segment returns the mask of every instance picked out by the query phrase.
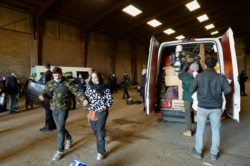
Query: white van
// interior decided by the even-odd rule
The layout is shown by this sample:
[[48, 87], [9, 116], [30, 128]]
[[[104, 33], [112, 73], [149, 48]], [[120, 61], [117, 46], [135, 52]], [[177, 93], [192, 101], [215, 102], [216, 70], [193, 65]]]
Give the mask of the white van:
[[147, 80], [145, 92], [146, 96], [146, 111], [148, 115], [152, 111], [160, 111], [162, 118], [168, 121], [173, 121], [184, 122], [185, 120], [184, 111], [185, 113], [182, 97], [182, 84], [175, 73], [180, 71], [183, 67], [183, 62], [191, 63], [197, 60], [200, 65], [201, 69], [204, 68], [204, 61], [207, 56], [214, 56], [219, 61], [215, 69], [218, 73], [225, 75], [228, 80], [231, 80], [232, 92], [226, 96], [226, 106], [225, 111], [227, 115], [238, 122], [239, 122], [240, 103], [240, 87], [238, 81], [238, 69], [232, 29], [230, 27], [227, 32], [220, 38], [204, 38], [187, 40], [183, 40], [164, 42], [160, 44], [154, 37], [152, 37], [150, 43], [147, 73]]
[[[86, 67], [71, 67], [63, 66], [59, 66], [62, 70], [64, 77], [66, 74], [66, 72], [72, 72], [73, 75], [72, 76], [76, 78], [78, 78], [79, 73], [81, 73], [82, 74], [84, 79], [85, 79], [86, 83], [89, 81], [89, 77], [92, 70], [92, 68]], [[44, 70], [44, 66], [40, 65], [35, 65], [37, 66], [32, 66], [31, 69], [31, 76], [37, 81], [39, 80], [44, 73], [45, 72]], [[53, 68], [53, 66], [51, 66], [51, 71]]]

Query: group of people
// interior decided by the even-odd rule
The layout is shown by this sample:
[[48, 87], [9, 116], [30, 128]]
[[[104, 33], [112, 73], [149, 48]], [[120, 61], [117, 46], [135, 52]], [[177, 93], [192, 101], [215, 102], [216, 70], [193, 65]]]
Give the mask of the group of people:
[[[203, 149], [203, 140], [204, 132], [207, 121], [209, 118], [212, 132], [212, 142], [210, 150], [211, 156], [211, 160], [217, 160], [219, 153], [220, 138], [221, 116], [223, 112], [222, 108], [223, 100], [223, 92], [225, 95], [230, 93], [232, 89], [230, 85], [230, 81], [227, 80], [225, 76], [216, 72], [214, 68], [217, 62], [215, 58], [211, 57], [207, 57], [205, 63], [206, 69], [200, 73], [198, 73], [199, 69], [199, 65], [196, 63], [191, 64], [186, 70], [182, 71], [177, 75], [182, 82], [183, 92], [183, 96], [185, 112], [186, 125], [186, 129], [183, 133], [183, 135], [188, 136], [192, 136], [195, 127], [196, 128], [195, 146], [191, 153], [195, 158], [202, 159]], [[191, 112], [192, 112], [193, 96], [192, 98], [193, 93], [197, 93], [198, 106], [197, 107], [197, 122], [196, 126], [192, 127], [194, 121]]]
[[72, 94], [80, 101], [81, 101], [83, 106], [87, 108], [87, 112], [94, 112], [96, 119], [89, 119], [89, 123], [93, 131], [96, 138], [97, 152], [97, 160], [102, 160], [106, 152], [105, 144], [106, 145], [105, 139], [106, 133], [105, 127], [107, 118], [108, 118], [109, 107], [111, 107], [113, 102], [113, 98], [111, 94], [109, 86], [104, 83], [103, 78], [101, 73], [97, 71], [92, 71], [89, 83], [84, 92], [80, 90], [73, 82], [63, 77], [62, 70], [60, 67], [53, 67], [52, 73], [53, 79], [47, 82], [43, 91], [39, 98], [42, 102], [49, 101], [50, 107], [52, 114], [53, 119], [57, 128], [58, 136], [57, 140], [58, 144], [57, 150], [52, 159], [53, 160], [59, 160], [62, 158], [64, 150], [70, 148], [73, 140], [69, 132], [65, 127], [69, 112], [68, 101], [69, 96]]
[[[73, 140], [67, 129], [65, 128], [70, 109], [68, 105], [70, 95], [74, 95], [82, 104], [86, 109], [88, 113], [88, 118], [90, 126], [96, 138], [97, 155], [96, 159], [99, 160], [103, 159], [106, 153], [106, 132], [105, 125], [109, 114], [109, 109], [113, 103], [112, 93], [116, 92], [116, 76], [111, 74], [110, 81], [110, 85], [108, 85], [104, 82], [102, 74], [96, 70], [92, 71], [88, 85], [82, 82], [82, 87], [78, 88], [74, 82], [63, 76], [61, 67], [54, 67], [52, 71], [50, 71], [50, 64], [46, 63], [44, 66], [45, 72], [41, 79], [38, 81], [45, 85], [43, 92], [39, 96], [45, 110], [45, 126], [39, 130], [42, 131], [49, 131], [56, 128], [58, 133], [57, 144], [58, 145], [57, 150], [52, 159], [55, 160], [59, 160], [62, 158], [64, 150], [70, 148]], [[182, 134], [186, 136], [192, 136], [196, 129], [195, 146], [191, 153], [195, 158], [202, 159], [203, 149], [203, 136], [207, 120], [209, 119], [212, 132], [212, 142], [210, 150], [211, 156], [211, 160], [217, 160], [219, 153], [220, 138], [221, 116], [223, 112], [222, 108], [223, 98], [222, 94], [229, 94], [232, 90], [230, 83], [225, 76], [216, 72], [214, 68], [217, 62], [215, 58], [209, 56], [205, 61], [206, 68], [199, 74], [199, 65], [195, 62], [177, 75], [182, 82], [186, 124], [186, 129]], [[13, 73], [5, 78], [6, 87], [12, 87], [6, 89], [11, 102], [10, 107], [10, 112], [14, 111], [16, 98], [17, 89], [15, 84], [17, 83], [16, 77]], [[130, 97], [127, 90], [131, 80], [125, 71], [121, 83], [123, 90], [122, 100]], [[142, 76], [141, 85], [138, 87], [144, 103], [144, 111], [146, 110], [145, 101], [146, 69], [142, 69]], [[194, 121], [192, 115], [192, 108], [193, 100], [192, 95], [196, 92], [197, 94], [198, 105], [197, 108], [197, 122], [194, 130]], [[245, 82], [247, 78], [244, 76]]]

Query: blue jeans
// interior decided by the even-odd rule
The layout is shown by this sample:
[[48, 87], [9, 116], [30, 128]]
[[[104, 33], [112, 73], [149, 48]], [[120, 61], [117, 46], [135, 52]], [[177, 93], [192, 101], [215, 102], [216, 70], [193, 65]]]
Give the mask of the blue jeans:
[[8, 96], [9, 102], [8, 100], [9, 106], [9, 110], [10, 112], [14, 112], [15, 110], [16, 105], [17, 107], [17, 103], [16, 94], [9, 94]]
[[66, 138], [66, 140], [70, 140], [72, 139], [70, 134], [68, 132], [65, 127], [66, 121], [68, 117], [68, 110], [54, 110], [56, 111], [52, 111], [53, 118], [55, 122], [57, 128], [58, 136], [58, 141], [57, 141], [58, 143], [57, 148], [58, 146], [58, 151], [63, 152], [64, 150], [64, 143]]
[[207, 109], [199, 107], [198, 106], [197, 113], [197, 125], [196, 136], [195, 149], [198, 153], [202, 153], [203, 147], [203, 137], [206, 124], [207, 118], [209, 118], [212, 132], [212, 144], [210, 149], [210, 153], [213, 155], [217, 155], [219, 151], [220, 141], [220, 132], [221, 122], [220, 118], [221, 118], [222, 111], [219, 107], [219, 109]]
[[98, 120], [97, 121], [93, 121], [89, 120], [90, 124], [91, 127], [93, 131], [96, 138], [97, 150], [98, 153], [104, 154], [106, 152], [105, 149], [105, 143], [106, 145], [105, 139], [106, 133], [105, 128], [106, 122], [108, 115], [108, 110], [106, 111], [102, 111], [97, 113]]

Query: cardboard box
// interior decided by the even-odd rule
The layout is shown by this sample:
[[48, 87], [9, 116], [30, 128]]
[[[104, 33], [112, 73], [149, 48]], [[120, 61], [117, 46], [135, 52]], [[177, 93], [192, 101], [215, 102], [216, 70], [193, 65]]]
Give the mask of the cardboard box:
[[182, 81], [177, 77], [179, 76], [165, 76], [165, 85], [168, 86], [182, 86]]
[[165, 86], [177, 86], [178, 88], [178, 99], [182, 99], [182, 95], [183, 91], [182, 86], [182, 81], [177, 77], [179, 76], [165, 76]]
[[175, 74], [174, 68], [171, 66], [165, 66], [167, 67], [163, 67], [163, 69], [165, 72], [165, 76], [174, 76]]

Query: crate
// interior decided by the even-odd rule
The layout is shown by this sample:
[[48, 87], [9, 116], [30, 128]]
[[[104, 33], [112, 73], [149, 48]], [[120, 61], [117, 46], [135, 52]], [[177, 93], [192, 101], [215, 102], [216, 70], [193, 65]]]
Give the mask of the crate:
[[172, 100], [172, 108], [181, 110], [185, 110], [184, 107], [184, 101], [182, 100], [174, 100], [176, 99]]

